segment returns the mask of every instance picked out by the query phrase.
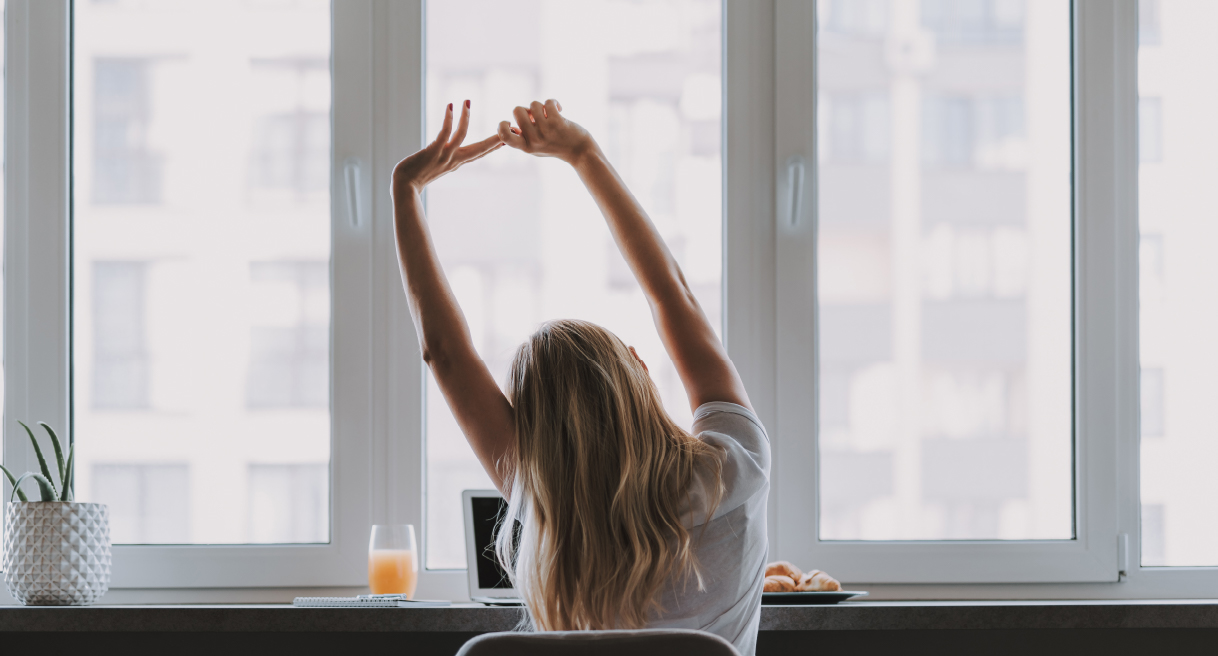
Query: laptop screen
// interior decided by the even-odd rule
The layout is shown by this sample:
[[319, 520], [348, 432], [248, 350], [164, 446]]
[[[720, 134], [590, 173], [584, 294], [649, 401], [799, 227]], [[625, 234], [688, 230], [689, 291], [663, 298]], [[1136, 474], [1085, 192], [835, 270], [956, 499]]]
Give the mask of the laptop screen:
[[511, 582], [495, 556], [495, 529], [501, 515], [507, 512], [507, 502], [499, 497], [473, 496], [470, 500], [472, 508], [472, 516], [474, 528], [474, 544], [477, 556], [478, 589], [512, 589]]

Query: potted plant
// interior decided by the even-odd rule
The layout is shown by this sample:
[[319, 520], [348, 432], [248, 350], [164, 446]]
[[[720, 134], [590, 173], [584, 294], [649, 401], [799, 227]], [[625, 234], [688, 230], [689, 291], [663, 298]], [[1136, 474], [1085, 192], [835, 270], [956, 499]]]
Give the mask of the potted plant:
[[[11, 595], [24, 605], [89, 605], [108, 591], [111, 566], [110, 534], [108, 508], [103, 504], [74, 502], [73, 498], [74, 444], [69, 448], [66, 461], [59, 439], [49, 425], [39, 422], [49, 435], [56, 460], [59, 483], [57, 487], [37, 439], [26, 424], [20, 422], [30, 439], [42, 473], [28, 472], [17, 478], [6, 468], [0, 467], [14, 488], [7, 507], [4, 541], [3, 570], [6, 585]], [[33, 479], [38, 485], [39, 501], [30, 501], [20, 485], [28, 479]]]

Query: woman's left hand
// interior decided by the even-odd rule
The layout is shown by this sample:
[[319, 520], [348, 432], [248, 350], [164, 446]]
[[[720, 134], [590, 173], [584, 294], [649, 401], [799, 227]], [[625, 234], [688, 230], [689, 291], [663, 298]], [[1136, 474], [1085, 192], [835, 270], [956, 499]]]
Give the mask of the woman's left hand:
[[406, 191], [420, 192], [426, 185], [468, 162], [477, 160], [504, 145], [497, 134], [474, 144], [462, 145], [468, 129], [470, 113], [470, 101], [466, 99], [456, 133], [452, 135], [453, 105], [449, 103], [441, 132], [431, 144], [398, 163], [393, 171], [392, 190], [395, 197]]

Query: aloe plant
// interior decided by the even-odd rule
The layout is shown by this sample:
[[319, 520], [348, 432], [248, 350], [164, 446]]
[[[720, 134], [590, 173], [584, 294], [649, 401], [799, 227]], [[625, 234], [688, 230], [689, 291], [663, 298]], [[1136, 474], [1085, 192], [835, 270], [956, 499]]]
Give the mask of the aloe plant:
[[0, 464], [0, 468], [13, 486], [13, 492], [9, 499], [18, 498], [22, 501], [30, 501], [26, 494], [20, 487], [27, 478], [35, 480], [38, 485], [41, 501], [55, 501], [68, 502], [73, 500], [72, 490], [74, 486], [74, 444], [69, 447], [66, 462], [59, 438], [47, 423], [39, 422], [50, 437], [56, 459], [59, 487], [55, 486], [54, 478], [33, 431], [24, 422], [18, 422], [25, 430], [30, 439], [42, 473], [28, 472], [16, 478], [10, 470]]

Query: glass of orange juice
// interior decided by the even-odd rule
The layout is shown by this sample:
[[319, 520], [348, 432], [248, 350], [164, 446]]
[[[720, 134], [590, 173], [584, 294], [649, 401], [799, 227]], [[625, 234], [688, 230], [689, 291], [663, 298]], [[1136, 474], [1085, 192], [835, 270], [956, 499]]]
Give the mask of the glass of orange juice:
[[410, 525], [375, 525], [372, 527], [369, 551], [369, 584], [372, 594], [405, 594], [409, 599], [413, 599], [417, 581], [418, 563], [414, 527]]

